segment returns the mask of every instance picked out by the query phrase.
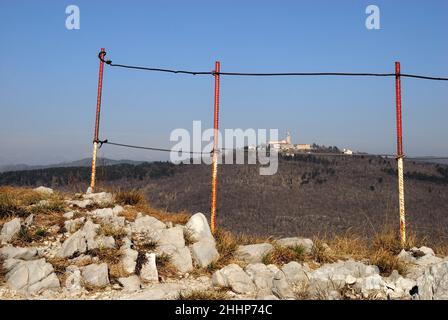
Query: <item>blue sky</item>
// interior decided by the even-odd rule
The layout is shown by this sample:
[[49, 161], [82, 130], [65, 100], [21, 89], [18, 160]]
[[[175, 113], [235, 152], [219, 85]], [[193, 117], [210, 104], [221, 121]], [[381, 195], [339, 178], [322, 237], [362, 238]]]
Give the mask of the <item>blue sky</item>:
[[[118, 63], [171, 68], [213, 70], [215, 60], [221, 60], [221, 71], [262, 72], [293, 71], [393, 72], [395, 60], [401, 61], [402, 72], [448, 76], [447, 1], [348, 1], [23, 1], [10, 1], [0, 0], [0, 164], [15, 163], [41, 164], [68, 161], [90, 156], [96, 98], [99, 48], [106, 47], [109, 58]], [[394, 78], [238, 78], [223, 77], [221, 83], [221, 128], [278, 128], [282, 133], [290, 129], [294, 143], [317, 143], [376, 153], [393, 153], [395, 149], [395, 100]], [[209, 76], [197, 77], [124, 70], [105, 66], [100, 136], [118, 142], [169, 147], [169, 133], [176, 128], [191, 128], [193, 120], [202, 120], [204, 128], [211, 126], [213, 118], [213, 78]], [[403, 119], [405, 152], [410, 155], [448, 155], [448, 132], [447, 83], [403, 79]], [[153, 152], [135, 151], [104, 146], [100, 156], [151, 160], [162, 159], [168, 155]], [[381, 30], [366, 30], [365, 25], [365, 8], [370, 4], [378, 5], [381, 11]], [[82, 25], [79, 31], [65, 29], [66, 5], [79, 5]]]

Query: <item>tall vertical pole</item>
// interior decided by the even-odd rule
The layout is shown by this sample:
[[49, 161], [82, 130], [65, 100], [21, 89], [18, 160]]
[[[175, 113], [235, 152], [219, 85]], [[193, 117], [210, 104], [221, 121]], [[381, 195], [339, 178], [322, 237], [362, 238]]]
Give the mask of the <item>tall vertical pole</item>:
[[101, 48], [100, 57], [103, 59], [100, 59], [99, 72], [98, 87], [97, 96], [96, 115], [94, 135], [93, 145], [92, 168], [90, 186], [90, 191], [93, 192], [95, 187], [96, 165], [97, 155], [99, 136], [100, 112], [101, 107], [102, 89], [103, 73], [105, 50], [104, 48]]
[[402, 134], [402, 122], [401, 99], [401, 89], [400, 66], [400, 62], [395, 62], [396, 96], [396, 105], [397, 139], [397, 152], [398, 182], [399, 207], [400, 225], [400, 233], [401, 245], [404, 247], [406, 243], [406, 235], [405, 212], [404, 187], [404, 174], [403, 161], [404, 155], [403, 151]]
[[216, 214], [217, 196], [217, 192], [218, 156], [218, 150], [219, 116], [219, 82], [220, 78], [219, 74], [220, 70], [220, 62], [216, 60], [215, 65], [215, 70], [214, 74], [215, 80], [214, 110], [214, 141], [213, 145], [212, 174], [212, 183], [211, 206], [211, 230], [213, 234], [216, 229]]

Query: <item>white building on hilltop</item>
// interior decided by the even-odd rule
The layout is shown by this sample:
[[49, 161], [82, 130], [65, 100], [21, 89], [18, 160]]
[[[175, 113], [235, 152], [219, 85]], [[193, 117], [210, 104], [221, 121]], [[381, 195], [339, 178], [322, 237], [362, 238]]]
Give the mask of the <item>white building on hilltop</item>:
[[283, 140], [269, 140], [268, 145], [272, 148], [280, 150], [287, 151], [285, 150], [292, 151], [311, 150], [312, 148], [310, 144], [292, 144], [292, 141], [290, 132], [288, 131], [286, 134], [286, 138]]

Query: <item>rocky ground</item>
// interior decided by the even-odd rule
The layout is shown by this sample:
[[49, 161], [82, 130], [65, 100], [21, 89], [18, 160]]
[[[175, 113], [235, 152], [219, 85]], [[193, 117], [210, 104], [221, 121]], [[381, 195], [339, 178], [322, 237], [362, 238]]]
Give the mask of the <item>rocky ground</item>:
[[106, 192], [71, 195], [61, 195], [48, 188], [41, 187], [31, 190], [18, 192], [16, 196], [28, 199], [21, 207], [3, 191], [0, 207], [1, 226], [0, 239], [0, 299], [448, 299], [448, 257], [436, 255], [430, 247], [410, 247], [396, 255], [383, 252], [376, 266], [369, 257], [336, 254], [338, 249], [320, 241], [297, 237], [278, 239], [237, 239], [228, 232], [211, 233], [205, 216], [201, 212], [191, 216], [163, 214], [142, 208], [131, 195], [118, 197]]

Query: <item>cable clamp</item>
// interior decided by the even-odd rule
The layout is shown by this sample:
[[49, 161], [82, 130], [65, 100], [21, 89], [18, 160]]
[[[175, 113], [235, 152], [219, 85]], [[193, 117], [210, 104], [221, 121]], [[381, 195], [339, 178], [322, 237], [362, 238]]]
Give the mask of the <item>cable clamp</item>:
[[106, 51], [100, 51], [98, 55], [98, 57], [102, 62], [107, 64], [110, 65], [111, 65], [112, 61], [110, 60], [105, 60], [104, 58], [106, 55], [107, 54]]

